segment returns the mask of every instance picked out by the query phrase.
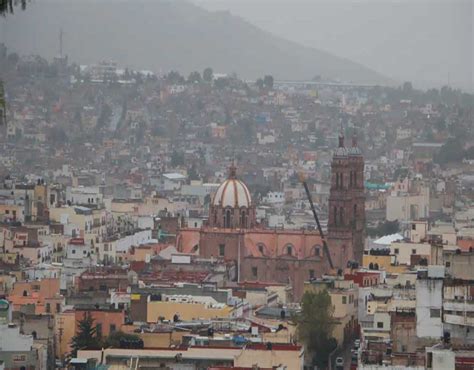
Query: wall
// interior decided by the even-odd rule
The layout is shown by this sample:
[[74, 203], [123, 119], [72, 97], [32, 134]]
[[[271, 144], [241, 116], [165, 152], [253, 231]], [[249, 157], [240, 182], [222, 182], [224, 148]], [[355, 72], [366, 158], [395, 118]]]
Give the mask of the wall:
[[[443, 280], [427, 279], [418, 279], [416, 283], [416, 297], [417, 337], [441, 338], [443, 334], [443, 330], [441, 318], [443, 284]], [[439, 317], [436, 317], [438, 312], [433, 312], [432, 310], [439, 310]]]
[[[390, 253], [396, 256], [396, 260], [399, 264], [410, 265], [411, 261], [411, 255], [414, 254], [423, 256], [427, 256], [428, 262], [430, 262], [431, 254], [431, 245], [428, 243], [411, 243], [399, 242], [395, 242], [390, 245]], [[399, 251], [396, 254], [396, 248]]]
[[157, 322], [158, 318], [161, 316], [168, 320], [173, 320], [173, 315], [178, 314], [181, 320], [187, 321], [188, 320], [198, 319], [225, 318], [231, 317], [232, 308], [228, 306], [221, 308], [206, 308], [205, 304], [195, 303], [180, 303], [172, 302], [152, 301], [147, 304], [147, 322]]
[[75, 319], [75, 315], [74, 311], [70, 310], [61, 313], [55, 316], [55, 325], [54, 327], [55, 335], [57, 356], [62, 359], [64, 359], [67, 353], [71, 352], [71, 340], [75, 333], [76, 324]]

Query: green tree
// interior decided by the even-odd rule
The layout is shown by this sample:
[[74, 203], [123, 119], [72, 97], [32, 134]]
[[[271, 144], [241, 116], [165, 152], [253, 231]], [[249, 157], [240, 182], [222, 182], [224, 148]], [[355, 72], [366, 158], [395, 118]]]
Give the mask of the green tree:
[[220, 77], [215, 80], [214, 84], [217, 89], [221, 90], [229, 86], [229, 80], [228, 78]]
[[94, 324], [94, 320], [89, 312], [84, 312], [83, 317], [78, 323], [77, 334], [73, 337], [71, 342], [72, 352], [72, 356], [76, 357], [78, 350], [82, 348], [87, 348], [96, 349], [100, 347], [100, 342], [97, 336], [97, 328]]
[[184, 154], [183, 152], [173, 151], [171, 157], [171, 165], [174, 167], [181, 166], [179, 165], [184, 165]]
[[211, 82], [213, 78], [213, 72], [212, 68], [208, 67], [209, 68], [204, 69], [202, 76], [204, 81], [209, 82]]
[[274, 80], [273, 76], [269, 75], [265, 75], [263, 81], [263, 83], [265, 88], [271, 90], [272, 88], [273, 90]]
[[455, 138], [451, 138], [442, 146], [440, 150], [435, 156], [434, 160], [436, 163], [443, 164], [454, 162], [458, 162], [462, 160], [464, 156], [464, 152], [463, 147], [461, 140]]
[[256, 85], [260, 90], [263, 89], [264, 85], [264, 80], [260, 78], [258, 79], [257, 79], [255, 83]]
[[140, 336], [133, 334], [125, 333], [121, 331], [117, 331], [112, 333], [104, 340], [103, 346], [106, 348], [109, 347], [116, 348], [120, 348], [120, 342], [123, 340], [133, 341], [137, 341], [140, 340]]
[[168, 84], [184, 84], [185, 80], [183, 76], [182, 76], [176, 71], [171, 71], [166, 75], [165, 80]]
[[334, 309], [328, 291], [324, 290], [316, 293], [312, 292], [306, 292], [303, 296], [301, 304], [301, 312], [296, 316], [295, 320], [297, 324], [297, 331], [299, 339], [304, 343], [307, 351], [312, 359], [312, 364], [322, 368], [327, 366], [329, 354], [336, 348], [337, 344], [332, 335], [335, 323], [333, 317]]
[[201, 76], [199, 72], [195, 71], [191, 72], [190, 75], [189, 74], [187, 82], [190, 83], [200, 83], [201, 81]]

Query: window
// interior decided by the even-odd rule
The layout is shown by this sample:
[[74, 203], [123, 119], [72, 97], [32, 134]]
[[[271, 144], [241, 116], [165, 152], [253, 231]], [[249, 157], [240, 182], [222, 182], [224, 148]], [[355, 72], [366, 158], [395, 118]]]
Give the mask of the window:
[[60, 303], [56, 303], [56, 311], [57, 313], [61, 312], [61, 304]]
[[309, 272], [309, 279], [314, 279], [315, 277], [315, 271], [312, 269], [310, 269]]
[[412, 249], [412, 254], [416, 254], [416, 249]]
[[252, 267], [252, 274], [254, 278], [257, 278], [258, 274], [258, 270], [257, 267]]
[[114, 333], [116, 330], [116, 325], [114, 324], [110, 324], [109, 332], [112, 333]]
[[394, 250], [394, 254], [399, 254], [399, 248], [395, 248]]
[[347, 297], [346, 296], [342, 296], [342, 304], [346, 304], [347, 302]]
[[100, 323], [99, 322], [96, 326], [96, 334], [98, 338], [101, 338], [102, 336], [102, 324]]
[[377, 328], [382, 329], [384, 327], [383, 322], [377, 322]]
[[340, 213], [339, 217], [340, 221], [340, 225], [344, 225], [344, 208], [342, 207], [340, 207]]
[[50, 313], [51, 311], [50, 303], [46, 303], [46, 309], [45, 307], [46, 313]]
[[74, 254], [76, 253], [76, 250], [74, 249], [72, 249], [71, 253]]
[[291, 245], [287, 245], [289, 246], [286, 246], [286, 254], [288, 255], [292, 255], [293, 253], [293, 249]]
[[338, 222], [337, 212], [337, 208], [335, 205], [333, 208], [334, 221], [334, 225], [337, 226]]
[[445, 265], [448, 269], [451, 265], [451, 264], [448, 260], [445, 264]]
[[314, 255], [319, 257], [320, 255], [320, 247], [318, 246], [317, 245], [314, 249]]
[[439, 318], [441, 317], [440, 312], [442, 310], [438, 309], [430, 309], [430, 317], [433, 318]]
[[223, 257], [224, 255], [225, 257], [225, 244], [219, 244], [219, 256]]
[[224, 227], [226, 228], [230, 228], [231, 226], [231, 212], [232, 211], [228, 210], [225, 213], [225, 218], [224, 222], [225, 226]]
[[416, 224], [412, 224], [412, 230], [416, 230]]
[[265, 255], [265, 248], [263, 244], [258, 244], [257, 246], [258, 250], [261, 255]]

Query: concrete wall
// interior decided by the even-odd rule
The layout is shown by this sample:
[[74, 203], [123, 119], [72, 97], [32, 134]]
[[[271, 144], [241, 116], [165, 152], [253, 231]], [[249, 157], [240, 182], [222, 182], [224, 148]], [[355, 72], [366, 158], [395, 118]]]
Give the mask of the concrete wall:
[[[416, 283], [416, 298], [417, 334], [418, 337], [440, 338], [443, 334], [442, 317], [441, 311], [442, 307], [443, 279], [418, 279]], [[436, 317], [438, 313], [439, 311], [439, 317]]]

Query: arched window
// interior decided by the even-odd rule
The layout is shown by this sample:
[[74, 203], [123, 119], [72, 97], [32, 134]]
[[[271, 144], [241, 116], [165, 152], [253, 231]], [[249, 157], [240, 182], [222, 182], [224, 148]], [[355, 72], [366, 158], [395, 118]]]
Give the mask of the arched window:
[[341, 173], [340, 176], [340, 188], [342, 189], [344, 185], [343, 184], [343, 173]]
[[378, 263], [375, 263], [374, 266], [374, 270], [379, 270], [379, 266]]
[[231, 226], [231, 210], [227, 209], [225, 213], [224, 226], [226, 228], [230, 228]]
[[258, 243], [257, 246], [259, 253], [263, 256], [267, 255], [266, 254], [266, 248], [264, 244], [262, 243]]
[[354, 187], [357, 187], [357, 173], [358, 172], [354, 171], [354, 177], [353, 181], [354, 183]]
[[333, 208], [334, 220], [334, 224], [336, 227], [338, 223], [337, 210], [337, 206], [335, 206]]
[[353, 173], [351, 170], [350, 175], [350, 187], [354, 186], [353, 185]]
[[372, 262], [369, 264], [369, 269], [372, 270], [374, 269], [374, 266]]
[[353, 209], [353, 218], [354, 222], [356, 221], [357, 217], [357, 204], [354, 204]]
[[340, 225], [344, 225], [344, 208], [342, 207], [340, 207], [339, 221]]
[[245, 210], [243, 210], [241, 211], [241, 215], [240, 226], [243, 228], [247, 227], [246, 226], [246, 222], [247, 218]]
[[321, 253], [321, 247], [318, 245], [317, 245], [313, 247], [312, 254], [314, 256], [320, 257]]
[[336, 173], [336, 188], [339, 188], [339, 173]]
[[293, 255], [293, 250], [294, 248], [292, 244], [287, 244], [285, 247], [285, 249], [286, 255], [290, 255], [289, 256]]

